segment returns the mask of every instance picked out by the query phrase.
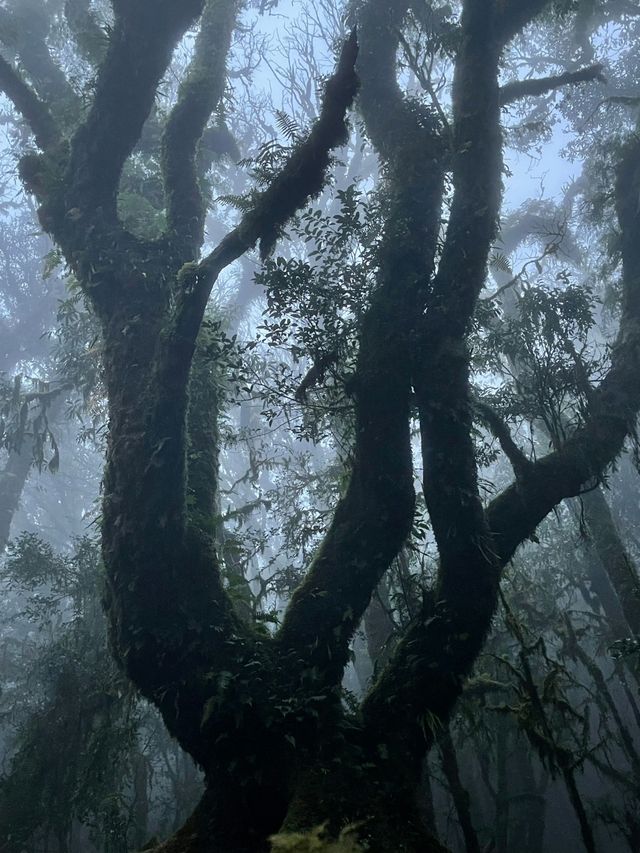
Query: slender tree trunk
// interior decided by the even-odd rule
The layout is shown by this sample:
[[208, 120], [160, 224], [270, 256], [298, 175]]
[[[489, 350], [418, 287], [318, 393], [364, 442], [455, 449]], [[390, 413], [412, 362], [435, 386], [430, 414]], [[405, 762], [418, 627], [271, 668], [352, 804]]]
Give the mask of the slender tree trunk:
[[581, 498], [587, 528], [595, 550], [618, 597], [622, 610], [631, 630], [636, 637], [640, 637], [640, 581], [637, 568], [623, 543], [611, 510], [601, 487], [583, 494]]
[[526, 741], [518, 737], [513, 752], [516, 784], [514, 793], [510, 796], [511, 826], [510, 838], [513, 848], [524, 853], [543, 853], [546, 810], [546, 800], [544, 792], [548, 783], [548, 772], [542, 767], [540, 781], [536, 780], [533, 764], [534, 758], [531, 749], [526, 749]]
[[0, 475], [0, 554], [4, 551], [9, 540], [13, 518], [19, 506], [20, 500], [32, 466], [33, 458], [30, 449], [23, 444], [21, 451], [11, 451], [5, 466]]
[[470, 804], [470, 796], [468, 791], [464, 786], [461, 780], [456, 750], [451, 735], [451, 730], [448, 726], [440, 737], [438, 742], [441, 754], [443, 771], [454, 803], [460, 826], [464, 838], [466, 853], [481, 853], [481, 846], [472, 820]]
[[135, 838], [137, 847], [141, 847], [146, 841], [148, 837], [149, 797], [149, 762], [145, 755], [136, 750], [133, 757], [133, 781]]
[[510, 805], [507, 775], [508, 771], [507, 764], [507, 740], [508, 734], [505, 720], [499, 718], [497, 722], [496, 743], [496, 763], [497, 777], [495, 805], [495, 840], [497, 853], [508, 853]]

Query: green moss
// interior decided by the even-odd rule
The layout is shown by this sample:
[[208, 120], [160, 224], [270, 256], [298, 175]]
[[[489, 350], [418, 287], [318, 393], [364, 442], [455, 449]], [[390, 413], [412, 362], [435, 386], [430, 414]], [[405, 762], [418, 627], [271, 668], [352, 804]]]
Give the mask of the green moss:
[[307, 833], [284, 833], [270, 838], [273, 852], [290, 853], [358, 853], [364, 849], [356, 840], [356, 835], [353, 827], [346, 827], [337, 839], [328, 838], [324, 827], [320, 826]]

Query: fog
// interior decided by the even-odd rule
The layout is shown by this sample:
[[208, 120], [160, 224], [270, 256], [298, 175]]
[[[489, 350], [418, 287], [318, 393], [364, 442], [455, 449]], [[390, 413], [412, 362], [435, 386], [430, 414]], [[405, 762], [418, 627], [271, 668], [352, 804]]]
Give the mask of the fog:
[[241, 0], [0, 0], [0, 853], [264, 853], [268, 851], [406, 853], [638, 853], [640, 849], [640, 525], [638, 419], [640, 408], [640, 7], [636, 0]]

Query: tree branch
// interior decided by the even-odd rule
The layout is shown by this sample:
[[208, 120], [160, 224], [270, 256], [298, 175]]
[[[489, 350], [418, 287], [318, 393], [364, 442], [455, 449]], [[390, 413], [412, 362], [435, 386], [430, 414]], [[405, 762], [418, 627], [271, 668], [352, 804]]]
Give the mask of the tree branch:
[[453, 161], [453, 177], [454, 193], [442, 257], [429, 301], [429, 335], [440, 339], [445, 328], [449, 337], [463, 338], [485, 279], [490, 246], [496, 229], [501, 197], [500, 176], [502, 165], [502, 145], [497, 82], [499, 47], [491, 22], [495, 14], [489, 0], [478, 3], [478, 16], [488, 20], [477, 20], [467, 3], [467, 20], [463, 22], [463, 46], [458, 53], [453, 88], [454, 134], [456, 148]]
[[3, 554], [10, 537], [11, 524], [18, 508], [23, 491], [33, 464], [33, 456], [30, 448], [22, 447], [20, 451], [15, 450], [11, 451], [4, 467], [0, 473], [0, 554]]
[[86, 118], [72, 139], [69, 167], [69, 184], [67, 209], [75, 209], [90, 219], [100, 214], [110, 220], [116, 219], [116, 198], [122, 167], [139, 139], [145, 122], [153, 106], [158, 84], [168, 66], [174, 46], [188, 27], [192, 25], [202, 11], [204, 0], [184, 0], [179, 4], [166, 0], [141, 0], [133, 4], [114, 4], [116, 17], [106, 56], [97, 77], [93, 102]]
[[8, 48], [14, 50], [39, 97], [48, 104], [51, 111], [64, 129], [73, 126], [81, 112], [81, 103], [60, 66], [53, 60], [46, 43], [51, 24], [51, 14], [39, 0], [23, 0], [10, 14], [5, 8], [0, 8], [0, 38]]
[[96, 68], [103, 59], [107, 45], [107, 37], [91, 9], [90, 0], [65, 0], [64, 12], [67, 23], [84, 58]]
[[[493, 500], [487, 510], [491, 554], [487, 556], [502, 568], [511, 559], [518, 546], [533, 534], [539, 523], [564, 498], [578, 495], [587, 485], [596, 483], [622, 450], [627, 436], [633, 432], [640, 407], [640, 387], [637, 378], [640, 367], [640, 209], [637, 202], [640, 191], [640, 138], [635, 137], [627, 146], [619, 166], [616, 184], [617, 212], [622, 234], [623, 274], [623, 309], [618, 338], [612, 350], [610, 371], [592, 396], [589, 418], [560, 449], [529, 465], [525, 475]], [[437, 733], [438, 721], [447, 718], [469, 667], [470, 660], [459, 652], [474, 624], [473, 612], [463, 619], [454, 611], [439, 604], [440, 593], [436, 591], [435, 602], [426, 602], [422, 612], [398, 646], [393, 659], [365, 701], [363, 711], [371, 730], [387, 741], [390, 727], [389, 704], [393, 696], [393, 731], [405, 731], [404, 739], [399, 738], [399, 751], [424, 750]], [[474, 611], [485, 606], [481, 600], [472, 597]], [[403, 709], [401, 721], [398, 714], [398, 708]]]
[[185, 262], [195, 259], [203, 240], [206, 206], [201, 193], [196, 154], [198, 146], [210, 117], [221, 101], [226, 81], [226, 62], [238, 5], [237, 0], [208, 0], [203, 13], [194, 51], [194, 56], [179, 91], [178, 100], [167, 120], [162, 143], [162, 165], [167, 205], [167, 218], [170, 237], [181, 247], [180, 254]]
[[428, 279], [437, 240], [443, 183], [442, 146], [437, 125], [419, 104], [405, 101], [396, 82], [396, 55], [398, 33], [409, 5], [403, 0], [391, 3], [372, 0], [361, 11], [358, 24], [361, 44], [358, 66], [361, 79], [360, 106], [369, 134], [387, 170], [387, 214], [379, 252], [379, 273], [375, 297], [362, 325], [354, 382], [356, 426], [354, 460], [347, 492], [339, 504], [330, 529], [301, 586], [296, 591], [286, 613], [279, 638], [284, 648], [294, 650], [307, 667], [312, 666], [323, 685], [337, 686], [347, 660], [349, 642], [369, 602], [371, 594], [409, 535], [414, 509], [414, 495], [409, 430], [411, 332], [424, 306], [424, 284]]
[[345, 141], [347, 133], [346, 116], [355, 96], [358, 84], [355, 65], [358, 50], [355, 30], [343, 47], [335, 73], [327, 82], [321, 113], [308, 136], [293, 152], [282, 170], [267, 189], [259, 195], [253, 208], [244, 215], [236, 228], [229, 232], [213, 251], [199, 263], [185, 265], [179, 278], [179, 289], [172, 327], [167, 340], [167, 355], [166, 368], [169, 374], [183, 373], [190, 363], [193, 347], [212, 288], [221, 272], [259, 242], [262, 256], [268, 254], [284, 225], [311, 198], [318, 194], [322, 188], [330, 162], [331, 151]]
[[513, 439], [507, 424], [494, 408], [481, 399], [476, 398], [473, 403], [478, 415], [498, 441], [512, 467], [517, 480], [521, 479], [526, 476], [533, 463], [518, 446]]
[[[110, 619], [114, 644], [122, 664], [147, 696], [159, 705], [170, 728], [192, 754], [204, 760], [201, 752], [215, 742], [215, 732], [207, 742], [213, 726], [224, 723], [215, 709], [206, 713], [207, 737], [203, 737], [202, 708], [211, 696], [212, 670], [236, 671], [255, 650], [247, 629], [237, 621], [223, 585], [211, 529], [202, 522], [214, 499], [214, 483], [187, 480], [189, 377], [196, 339], [200, 330], [208, 295], [219, 271], [284, 223], [293, 203], [302, 204], [322, 186], [332, 147], [345, 138], [345, 114], [355, 96], [357, 46], [354, 36], [346, 44], [336, 73], [329, 83], [321, 115], [309, 137], [291, 157], [285, 171], [259, 199], [256, 206], [203, 263], [186, 265], [178, 279], [174, 315], [165, 317], [163, 295], [145, 288], [130, 290], [122, 309], [129, 323], [133, 312], [145, 311], [143, 322], [134, 334], [123, 336], [121, 313], [107, 324], [108, 357], [106, 367], [110, 399], [111, 435], [105, 484], [104, 521]], [[198, 369], [193, 376], [192, 438], [215, 442], [215, 425], [208, 421], [200, 403], [209, 408], [216, 403], [209, 387], [204, 396]], [[187, 498], [191, 487], [196, 513], [190, 513]], [[183, 681], [193, 667], [204, 676]], [[212, 454], [206, 464], [216, 466]]]
[[606, 469], [621, 452], [627, 436], [633, 432], [640, 405], [640, 389], [637, 378], [640, 362], [640, 212], [637, 201], [640, 190], [640, 140], [637, 136], [627, 146], [618, 169], [616, 185], [616, 208], [622, 234], [623, 276], [623, 307], [618, 338], [611, 351], [611, 367], [600, 385], [592, 391], [587, 421], [559, 449], [534, 463], [525, 482], [513, 485], [493, 500], [488, 509], [489, 520], [498, 553], [503, 564], [511, 559], [519, 544], [531, 535], [542, 520], [562, 499], [579, 495], [586, 485], [597, 483]]
[[501, 141], [497, 78], [500, 52], [494, 31], [495, 5], [492, 0], [470, 3], [465, 3], [462, 21], [462, 45], [457, 55], [453, 92], [454, 133], [456, 149], [453, 160], [454, 197], [438, 272], [434, 280], [419, 341], [414, 382], [421, 424], [425, 496], [440, 554], [440, 593], [449, 588], [454, 599], [460, 587], [459, 572], [475, 571], [476, 581], [491, 574], [486, 551], [487, 532], [478, 492], [475, 451], [471, 435], [472, 420], [469, 393], [469, 361], [466, 345], [467, 328], [485, 279], [489, 253], [495, 233], [501, 196]]
[[438, 95], [431, 81], [429, 72], [418, 60], [414, 54], [409, 43], [402, 33], [399, 33], [399, 41], [402, 46], [408, 64], [424, 91], [428, 93], [432, 104], [438, 115], [444, 129], [450, 133], [449, 121], [439, 100]]
[[584, 82], [597, 81], [605, 83], [606, 79], [603, 73], [604, 66], [599, 63], [573, 72], [567, 72], [560, 75], [517, 81], [506, 84], [500, 88], [500, 105], [504, 106], [526, 97], [542, 95], [566, 85], [574, 85]]
[[[166, 325], [155, 360], [156, 370], [146, 391], [154, 404], [146, 419], [145, 431], [154, 436], [171, 436], [173, 440], [160, 443], [153, 453], [154, 459], [144, 472], [144, 491], [167, 504], [157, 512], [179, 519], [183, 514], [185, 420], [187, 401], [187, 387], [196, 339], [200, 330], [209, 294], [220, 272], [259, 240], [270, 240], [292, 212], [292, 204], [301, 205], [321, 188], [330, 159], [331, 148], [340, 143], [346, 134], [345, 114], [355, 95], [357, 81], [354, 68], [357, 50], [355, 35], [345, 44], [336, 72], [327, 85], [321, 116], [308, 137], [291, 156], [284, 170], [258, 199], [253, 210], [244, 215], [239, 225], [225, 237], [215, 250], [199, 264], [186, 264], [179, 277], [174, 313]], [[148, 359], [148, 355], [135, 357]]]
[[54, 147], [60, 140], [59, 130], [47, 106], [38, 96], [22, 79], [10, 63], [0, 56], [0, 88], [12, 102], [14, 106], [27, 123], [34, 135], [37, 144], [43, 151]]
[[363, 705], [364, 723], [372, 740], [387, 746], [396, 772], [418, 774], [424, 740], [431, 739], [439, 720], [445, 720], [460, 692], [463, 679], [482, 647], [496, 604], [499, 568], [492, 550], [490, 533], [479, 497], [469, 387], [469, 358], [466, 346], [467, 327], [485, 279], [488, 258], [496, 227], [501, 195], [501, 144], [498, 75], [501, 44], [495, 31], [500, 15], [493, 0], [468, 0], [464, 3], [453, 90], [454, 145], [453, 168], [454, 195], [440, 265], [427, 300], [427, 312], [418, 334], [413, 377], [421, 424], [425, 498], [438, 548], [440, 561], [436, 590], [398, 647], [390, 665], [384, 670]]
[[497, 25], [497, 35], [503, 45], [505, 45], [530, 23], [550, 5], [550, 0], [506, 0], [501, 4], [502, 8]]

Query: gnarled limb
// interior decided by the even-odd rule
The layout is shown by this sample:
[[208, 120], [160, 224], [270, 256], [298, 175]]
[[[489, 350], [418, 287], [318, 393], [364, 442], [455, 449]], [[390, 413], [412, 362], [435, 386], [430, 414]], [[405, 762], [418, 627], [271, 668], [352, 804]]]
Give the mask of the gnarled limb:
[[[487, 259], [495, 231], [500, 201], [501, 146], [499, 118], [498, 61], [505, 36], [503, 9], [496, 4], [466, 2], [463, 9], [461, 43], [457, 58], [453, 96], [455, 149], [453, 163], [454, 196], [444, 249], [429, 299], [414, 382], [420, 413], [425, 480], [425, 496], [438, 547], [440, 560], [437, 586], [362, 706], [367, 730], [376, 741], [388, 744], [399, 768], [417, 773], [420, 757], [448, 716], [486, 636], [497, 601], [500, 560], [493, 542], [493, 530], [480, 502], [471, 427], [468, 357], [465, 340], [467, 328], [485, 278]], [[526, 15], [511, 34], [531, 17]], [[535, 3], [518, 7], [532, 10]]]
[[296, 590], [285, 615], [279, 638], [284, 648], [294, 650], [308, 666], [317, 669], [323, 682], [338, 685], [347, 658], [349, 643], [378, 582], [396, 556], [410, 532], [414, 506], [412, 467], [409, 434], [409, 410], [411, 359], [410, 337], [423, 305], [438, 232], [443, 182], [442, 147], [433, 117], [420, 113], [418, 105], [404, 101], [396, 81], [397, 34], [409, 5], [401, 0], [390, 4], [373, 0], [362, 9], [358, 26], [361, 46], [358, 67], [361, 80], [360, 105], [368, 130], [388, 170], [388, 214], [380, 250], [380, 269], [378, 286], [362, 328], [354, 382], [356, 430], [353, 467], [347, 491], [339, 505], [330, 528], [301, 586]]
[[[385, 670], [363, 706], [365, 720], [376, 736], [391, 744], [400, 765], [411, 762], [415, 774], [421, 756], [415, 752], [415, 737], [411, 737], [409, 749], [403, 739], [407, 731], [420, 732], [425, 717], [443, 718], [460, 691], [462, 673], [469, 669], [486, 635], [495, 606], [498, 573], [492, 553], [490, 535], [479, 498], [471, 424], [468, 367], [465, 338], [470, 317], [484, 280], [489, 250], [495, 230], [500, 199], [501, 145], [497, 79], [500, 50], [495, 30], [496, 6], [493, 2], [464, 4], [461, 44], [456, 63], [453, 98], [455, 151], [453, 162], [454, 199], [439, 269], [434, 281], [417, 354], [414, 384], [420, 415], [426, 501], [441, 559], [434, 601], [424, 607], [418, 623], [430, 631], [428, 644], [415, 626], [400, 645], [393, 664]], [[404, 678], [423, 679], [434, 688], [425, 705], [404, 696]], [[391, 729], [387, 715], [391, 703], [403, 715], [398, 734]], [[399, 660], [407, 669], [397, 680], [395, 675]]]
[[586, 487], [597, 483], [608, 466], [621, 452], [625, 439], [632, 433], [640, 404], [640, 389], [636, 380], [640, 357], [640, 213], [636, 204], [640, 189], [640, 142], [637, 137], [628, 143], [618, 169], [616, 185], [616, 209], [622, 234], [623, 288], [623, 307], [618, 337], [611, 351], [611, 367], [600, 385], [593, 390], [587, 420], [559, 449], [536, 462], [522, 488], [513, 485], [492, 501], [488, 510], [497, 548], [503, 562], [509, 560], [520, 542], [524, 540], [561, 499], [578, 495]]
[[[162, 329], [163, 311], [169, 313], [162, 290], [145, 292], [144, 285], [128, 296], [126, 311], [136, 310], [135, 294], [149, 313], [131, 336], [121, 337], [118, 313], [108, 325], [111, 337], [107, 365], [113, 414], [105, 491], [105, 562], [108, 568], [111, 624], [120, 659], [141, 689], [161, 708], [170, 729], [200, 762], [210, 768], [214, 752], [220, 773], [221, 751], [232, 754], [234, 741], [227, 737], [229, 728], [245, 731], [229, 721], [225, 703], [216, 704], [218, 673], [244, 684], [248, 661], [265, 673], [274, 670], [270, 645], [264, 638], [256, 643], [249, 629], [236, 618], [222, 584], [213, 539], [203, 520], [213, 501], [214, 484], [186, 480], [188, 383], [196, 337], [200, 327], [208, 293], [216, 276], [209, 277], [211, 256], [200, 264], [188, 265], [172, 284], [179, 294], [174, 314]], [[355, 39], [346, 46], [337, 74], [329, 83], [330, 100], [308, 140], [292, 156], [290, 168], [309, 177], [307, 184], [296, 186], [298, 204], [322, 185], [331, 147], [343, 138], [345, 115], [355, 91]], [[260, 196], [257, 206], [213, 253], [219, 271], [265, 234], [285, 224], [276, 214], [288, 215], [291, 198], [280, 198], [292, 185], [284, 179]], [[198, 421], [197, 406], [191, 408], [191, 439], [215, 440], [211, 422]], [[137, 386], [130, 392], [120, 374], [134, 363]], [[191, 484], [201, 517], [188, 512], [185, 498]], [[246, 712], [257, 717], [256, 708], [268, 702], [266, 695], [255, 695]], [[264, 737], [260, 750], [272, 747], [273, 731]], [[227, 732], [226, 740], [218, 747], [217, 736]], [[194, 405], [199, 393], [195, 374]], [[256, 738], [260, 727], [253, 725]]]
[[[636, 203], [640, 186], [640, 142], [636, 137], [628, 144], [618, 170], [616, 186], [617, 212], [622, 234], [623, 266], [623, 310], [618, 338], [612, 350], [610, 370], [598, 388], [594, 390], [588, 418], [560, 448], [530, 465], [526, 474], [491, 502], [486, 513], [491, 545], [486, 558], [502, 567], [510, 560], [518, 546], [533, 534], [537, 526], [562, 499], [576, 495], [598, 481], [608, 466], [622, 450], [626, 437], [632, 432], [640, 406], [640, 390], [637, 379], [640, 362], [640, 212]], [[404, 709], [404, 731], [414, 733], [404, 741], [405, 746], [414, 749], [432, 741], [440, 719], [447, 719], [455, 695], [454, 682], [462, 678], [472, 661], [456, 651], [470, 641], [469, 631], [474, 629], [475, 614], [484, 603], [472, 598], [473, 608], [459, 612], [441, 609], [438, 602], [426, 606], [396, 650], [394, 658], [365, 702], [365, 717], [378, 733], [389, 726], [388, 708], [394, 707], [394, 725], [398, 726], [398, 708]], [[446, 665], [441, 667], [441, 649], [445, 649]]]
[[284, 225], [305, 203], [322, 189], [331, 157], [331, 151], [346, 139], [346, 115], [354, 99], [358, 84], [355, 69], [358, 48], [355, 31], [343, 47], [336, 70], [327, 83], [320, 116], [307, 137], [292, 153], [281, 171], [267, 189], [259, 195], [254, 206], [242, 218], [238, 226], [228, 233], [213, 251], [199, 263], [185, 265], [177, 279], [176, 306], [169, 323], [159, 377], [162, 382], [182, 382], [189, 367], [193, 349], [211, 291], [221, 272], [259, 242], [262, 254], [268, 253]]

